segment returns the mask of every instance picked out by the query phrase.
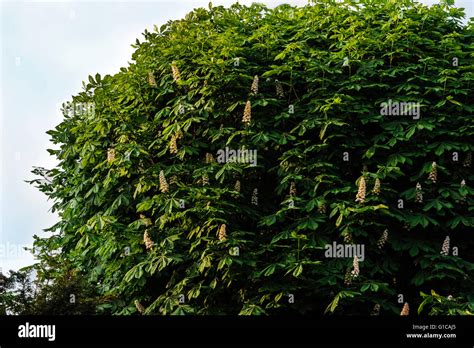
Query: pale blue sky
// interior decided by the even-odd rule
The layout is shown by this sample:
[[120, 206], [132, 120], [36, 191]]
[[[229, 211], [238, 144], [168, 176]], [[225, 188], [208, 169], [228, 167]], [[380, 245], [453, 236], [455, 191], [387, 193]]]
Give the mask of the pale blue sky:
[[[15, 256], [15, 251], [21, 250], [21, 245], [32, 245], [32, 236], [56, 223], [56, 217], [49, 212], [51, 204], [44, 195], [23, 181], [32, 178], [30, 172], [33, 166], [52, 167], [56, 164], [45, 149], [52, 147], [45, 132], [55, 127], [61, 120], [59, 105], [81, 90], [83, 81], [91, 74], [114, 74], [131, 59], [133, 49], [130, 45], [140, 36], [146, 27], [151, 32], [154, 24], [160, 25], [171, 19], [179, 19], [195, 7], [207, 7], [209, 0], [188, 0], [132, 2], [116, 1], [55, 1], [51, 2], [29, 1], [0, 1], [0, 127], [1, 131], [0, 152], [0, 266], [3, 270], [16, 269], [32, 263], [32, 257], [25, 253]], [[474, 17], [474, 0], [456, 0], [456, 5], [465, 8], [468, 17]], [[308, 0], [260, 0], [271, 7], [281, 3], [305, 5]], [[236, 1], [212, 1], [214, 5], [229, 5]], [[425, 4], [439, 3], [437, 0], [423, 0]], [[242, 4], [249, 4], [253, 1], [241, 1]]]

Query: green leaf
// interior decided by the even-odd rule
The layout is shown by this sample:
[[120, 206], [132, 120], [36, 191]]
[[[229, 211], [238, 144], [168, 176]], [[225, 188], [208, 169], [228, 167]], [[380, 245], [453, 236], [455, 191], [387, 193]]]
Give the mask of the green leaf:
[[341, 213], [336, 221], [336, 227], [339, 227], [341, 225], [343, 217], [343, 214]]

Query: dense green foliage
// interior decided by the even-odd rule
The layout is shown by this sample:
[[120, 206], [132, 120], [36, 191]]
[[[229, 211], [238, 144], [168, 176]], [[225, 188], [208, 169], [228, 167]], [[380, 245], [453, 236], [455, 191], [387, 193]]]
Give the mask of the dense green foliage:
[[[36, 240], [35, 247], [40, 263], [49, 258], [72, 265], [89, 283], [97, 284], [104, 299], [98, 308], [108, 313], [129, 314], [144, 310], [145, 314], [264, 314], [313, 313], [370, 314], [377, 303], [381, 313], [399, 314], [404, 301], [409, 303], [413, 314], [424, 299], [425, 313], [471, 314], [474, 309], [473, 200], [471, 159], [473, 127], [472, 89], [474, 82], [473, 22], [462, 25], [463, 10], [446, 5], [424, 6], [408, 0], [368, 1], [321, 1], [299, 8], [283, 5], [271, 10], [262, 5], [198, 8], [184, 18], [144, 32], [144, 42], [136, 41], [133, 62], [114, 76], [90, 76], [82, 92], [72, 98], [72, 104], [93, 103], [95, 112], [78, 113], [76, 107], [64, 106], [64, 121], [48, 133], [58, 148], [48, 151], [59, 159], [59, 166], [49, 171], [34, 171], [50, 179], [34, 181], [53, 201], [61, 220], [48, 231], [55, 232], [50, 238]], [[347, 277], [353, 266], [353, 258], [326, 258], [324, 246], [333, 242], [365, 244], [365, 257], [357, 277]], [[389, 100], [421, 103], [421, 118], [381, 115], [380, 104]], [[241, 163], [217, 163], [217, 151], [227, 148], [258, 150], [258, 166]], [[447, 234], [456, 253], [439, 254]], [[437, 296], [453, 296], [439, 307], [440, 297], [425, 300], [432, 289]], [[377, 246], [384, 230], [388, 231], [388, 239], [382, 248]], [[381, 192], [371, 190], [378, 178]], [[39, 279], [50, 278], [44, 268]], [[253, 76], [259, 76], [257, 92]]]

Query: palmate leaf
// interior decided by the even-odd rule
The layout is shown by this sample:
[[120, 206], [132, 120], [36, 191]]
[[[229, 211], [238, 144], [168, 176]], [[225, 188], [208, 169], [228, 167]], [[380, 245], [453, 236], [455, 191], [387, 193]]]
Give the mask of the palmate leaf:
[[359, 292], [351, 291], [340, 291], [333, 299], [327, 307], [324, 313], [328, 313], [329, 312], [333, 313], [336, 309], [338, 306], [341, 299], [347, 298], [351, 298], [360, 294]]

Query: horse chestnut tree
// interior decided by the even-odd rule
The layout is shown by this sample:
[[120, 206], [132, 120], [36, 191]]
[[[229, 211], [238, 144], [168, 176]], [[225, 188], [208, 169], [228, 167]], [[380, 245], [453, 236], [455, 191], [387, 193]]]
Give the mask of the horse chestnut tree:
[[[98, 312], [117, 314], [322, 314], [472, 314], [474, 309], [473, 203], [472, 138], [474, 130], [472, 94], [474, 83], [473, 21], [463, 21], [464, 11], [445, 3], [428, 7], [410, 0], [384, 1], [355, 0], [340, 2], [319, 0], [301, 8], [284, 5], [269, 9], [262, 5], [198, 8], [181, 20], [170, 21], [136, 41], [132, 62], [113, 76], [90, 76], [83, 90], [63, 105], [64, 120], [49, 133], [56, 148], [48, 151], [60, 161], [55, 169], [33, 171], [41, 176], [33, 181], [51, 200], [61, 220], [50, 229], [51, 237], [35, 239], [40, 281], [53, 281], [62, 271], [45, 272], [52, 257], [56, 264], [67, 264], [99, 290]], [[330, 247], [340, 245], [342, 252], [327, 253]]]

